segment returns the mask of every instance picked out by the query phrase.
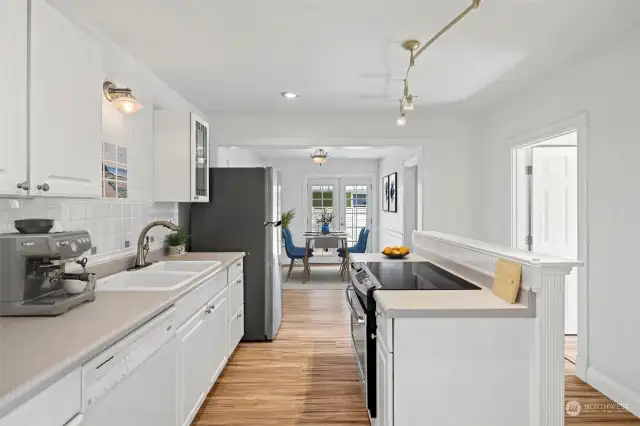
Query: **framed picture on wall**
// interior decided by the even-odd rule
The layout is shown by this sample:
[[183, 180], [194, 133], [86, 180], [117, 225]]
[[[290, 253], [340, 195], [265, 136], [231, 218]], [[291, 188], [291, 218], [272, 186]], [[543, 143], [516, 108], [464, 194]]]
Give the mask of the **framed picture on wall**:
[[388, 178], [388, 208], [390, 212], [397, 212], [398, 203], [397, 178], [397, 172], [389, 175]]
[[385, 211], [389, 211], [389, 176], [385, 176], [382, 180], [382, 210]]

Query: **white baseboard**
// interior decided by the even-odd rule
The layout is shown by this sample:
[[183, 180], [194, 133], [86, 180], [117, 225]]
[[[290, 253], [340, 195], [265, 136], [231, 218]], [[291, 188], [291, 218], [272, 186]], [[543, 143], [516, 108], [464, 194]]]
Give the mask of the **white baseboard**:
[[578, 352], [576, 359], [575, 365], [576, 367], [576, 376], [582, 380], [583, 381], [588, 383], [587, 376], [588, 369], [588, 365], [587, 361], [585, 361], [583, 356]]
[[587, 370], [588, 384], [590, 385], [617, 403], [624, 406], [634, 415], [640, 417], [640, 395], [632, 390], [607, 377], [598, 370], [592, 367]]

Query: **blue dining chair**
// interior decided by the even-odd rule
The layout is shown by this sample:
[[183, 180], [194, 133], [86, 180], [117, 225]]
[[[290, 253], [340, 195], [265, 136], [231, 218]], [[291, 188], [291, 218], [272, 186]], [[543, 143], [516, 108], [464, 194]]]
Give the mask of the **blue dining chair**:
[[[367, 245], [368, 237], [370, 230], [366, 228], [362, 228], [360, 232], [358, 240], [355, 246], [348, 248], [349, 253], [365, 253]], [[338, 256], [345, 259], [346, 253], [345, 248], [338, 248]]]
[[[293, 266], [296, 261], [304, 261], [305, 257], [305, 247], [295, 247], [292, 236], [290, 231], [287, 227], [282, 229], [282, 234], [285, 245], [285, 250], [287, 257], [291, 260], [287, 276], [286, 277], [285, 282], [287, 281], [292, 271]], [[308, 249], [307, 258], [312, 257], [313, 255], [313, 249]], [[305, 270], [310, 276], [310, 271], [308, 265], [304, 265]]]

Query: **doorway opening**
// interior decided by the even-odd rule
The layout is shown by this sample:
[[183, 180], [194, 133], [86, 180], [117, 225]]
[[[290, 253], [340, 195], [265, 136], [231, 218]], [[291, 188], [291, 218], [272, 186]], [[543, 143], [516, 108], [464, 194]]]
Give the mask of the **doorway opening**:
[[403, 212], [403, 245], [408, 247], [413, 251], [412, 235], [415, 230], [419, 229], [418, 225], [419, 207], [419, 189], [418, 164], [409, 163], [409, 165], [405, 164], [403, 181], [404, 185], [403, 197], [404, 201]]
[[[513, 245], [521, 249], [573, 259], [579, 259], [578, 174], [578, 130], [574, 129], [515, 148], [513, 184], [515, 192]], [[575, 268], [565, 281], [565, 314], [566, 360], [576, 365], [579, 309], [578, 288], [578, 272]]]

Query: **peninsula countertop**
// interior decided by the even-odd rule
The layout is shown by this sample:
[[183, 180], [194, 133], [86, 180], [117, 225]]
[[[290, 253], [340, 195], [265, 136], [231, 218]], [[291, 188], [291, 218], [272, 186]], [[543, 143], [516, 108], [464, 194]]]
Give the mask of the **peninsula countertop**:
[[493, 294], [491, 287], [493, 278], [460, 265], [452, 268], [450, 263], [446, 266], [429, 256], [412, 253], [402, 259], [391, 259], [380, 253], [366, 253], [362, 254], [350, 254], [350, 261], [357, 262], [430, 262], [478, 286], [480, 290], [378, 290], [373, 293], [378, 309], [390, 318], [530, 318], [535, 316], [535, 300], [528, 291], [522, 292], [519, 301], [524, 302], [512, 304], [506, 302]]
[[[197, 282], [174, 291], [118, 292], [98, 292], [95, 301], [78, 306], [57, 317], [10, 317], [0, 318], [0, 418], [113, 344], [170, 306], [197, 286]], [[153, 260], [192, 261], [197, 260], [222, 262], [209, 274], [214, 275], [243, 257], [244, 253], [212, 253], [191, 253], [178, 257], [157, 257]]]

